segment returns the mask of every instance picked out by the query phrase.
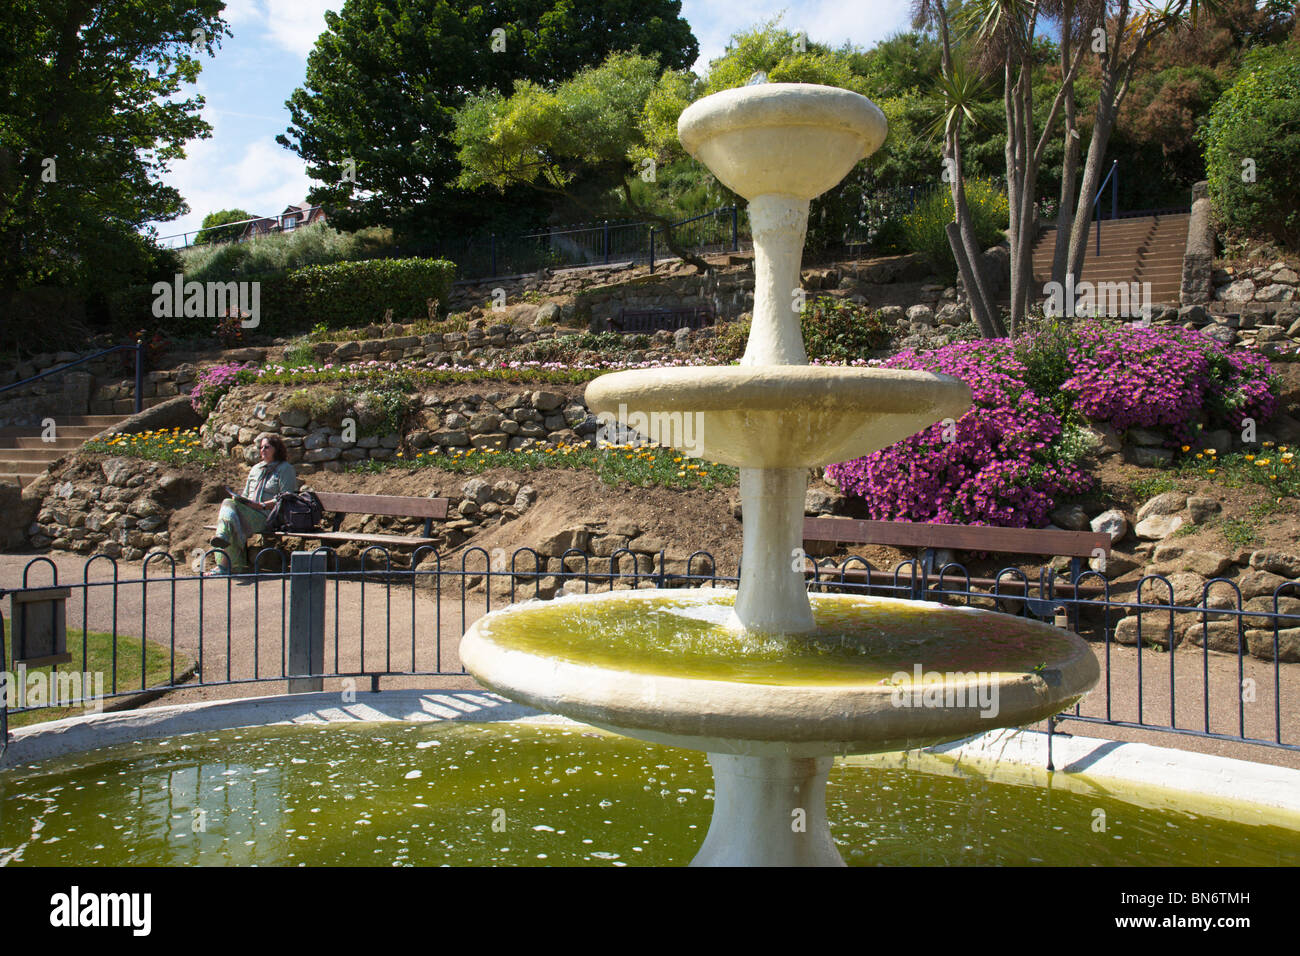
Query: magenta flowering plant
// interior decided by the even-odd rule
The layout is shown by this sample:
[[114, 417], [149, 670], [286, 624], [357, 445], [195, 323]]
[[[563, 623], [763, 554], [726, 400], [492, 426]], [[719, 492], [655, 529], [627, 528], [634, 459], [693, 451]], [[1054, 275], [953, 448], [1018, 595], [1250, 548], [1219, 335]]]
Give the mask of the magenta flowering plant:
[[190, 395], [190, 402], [193, 409], [206, 417], [215, 407], [217, 403], [239, 379], [240, 373], [257, 367], [255, 362], [246, 363], [229, 363], [211, 366], [199, 372], [196, 384]]
[[830, 465], [825, 472], [845, 493], [863, 497], [872, 519], [1030, 527], [1042, 525], [1059, 497], [1085, 491], [1093, 479], [1072, 463], [1062, 462], [1055, 446], [1063, 430], [1061, 419], [1025, 384], [1025, 367], [1016, 357], [1008, 339], [955, 343], [931, 352], [904, 351], [881, 365], [942, 373], [964, 380], [973, 390], [973, 406], [956, 422], [938, 423], [887, 448], [853, 461]]
[[1098, 324], [1081, 324], [1076, 330], [1078, 345], [1069, 352], [1074, 373], [1060, 387], [1074, 395], [1074, 410], [1090, 419], [1108, 422], [1120, 433], [1134, 426], [1167, 427], [1170, 446], [1194, 443], [1194, 425], [1199, 412], [1204, 412], [1209, 424], [1239, 428], [1246, 417], [1262, 423], [1276, 411], [1275, 385], [1268, 360], [1259, 354], [1230, 348], [1200, 333], [1179, 328], [1106, 327]]
[[1166, 428], [1172, 445], [1193, 443], [1195, 424], [1202, 411], [1210, 424], [1237, 427], [1248, 417], [1263, 422], [1276, 410], [1276, 381], [1264, 356], [1228, 348], [1202, 334], [1175, 328], [1147, 328], [1079, 321], [1040, 342], [1001, 339], [957, 343], [929, 352], [905, 351], [880, 364], [884, 367], [909, 368], [952, 375], [966, 382], [973, 391], [973, 405], [956, 423], [941, 423], [863, 458], [829, 466], [825, 472], [845, 493], [862, 497], [872, 519], [1040, 528], [1060, 499], [1089, 490], [1095, 479], [1078, 466], [1077, 430], [1086, 419], [1109, 423], [1119, 432], [1135, 426]]

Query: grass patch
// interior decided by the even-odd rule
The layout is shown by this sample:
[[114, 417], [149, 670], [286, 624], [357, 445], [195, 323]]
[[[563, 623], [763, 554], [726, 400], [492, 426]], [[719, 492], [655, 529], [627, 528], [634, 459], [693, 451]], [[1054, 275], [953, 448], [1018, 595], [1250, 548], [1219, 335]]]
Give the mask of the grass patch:
[[1132, 482], [1131, 487], [1135, 499], [1144, 501], [1159, 494], [1177, 489], [1177, 484], [1171, 477], [1164, 475], [1157, 475], [1138, 479]]
[[1219, 523], [1219, 530], [1224, 539], [1230, 544], [1240, 548], [1248, 547], [1256, 542], [1257, 536], [1254, 528], [1247, 520], [1226, 518]]
[[677, 451], [654, 445], [639, 447], [627, 445], [601, 447], [561, 445], [521, 451], [468, 450], [450, 452], [428, 451], [409, 456], [402, 455], [390, 461], [364, 461], [351, 466], [346, 470], [361, 473], [380, 473], [391, 468], [412, 469], [430, 467], [458, 474], [478, 474], [491, 468], [506, 468], [526, 473], [546, 469], [591, 470], [607, 485], [658, 486], [680, 489], [693, 488], [712, 489], [737, 485], [738, 469], [731, 466], [692, 460]]
[[197, 428], [186, 429], [154, 430], [138, 433], [116, 433], [104, 440], [89, 441], [83, 446], [85, 450], [112, 455], [134, 457], [176, 465], [195, 464], [206, 466], [216, 465], [222, 460], [219, 454], [202, 446]]
[[[66, 645], [73, 661], [59, 666], [58, 673], [79, 672], [103, 675], [103, 691], [105, 695], [114, 693], [114, 674], [117, 691], [141, 690], [141, 653], [144, 648], [144, 688], [170, 684], [172, 672], [171, 649], [159, 643], [121, 634], [116, 637], [116, 667], [114, 663], [114, 640], [111, 634], [91, 631], [83, 638], [83, 631], [68, 629]], [[45, 707], [8, 716], [9, 726], [15, 728], [87, 713], [87, 709], [79, 705], [71, 707]], [[194, 663], [190, 657], [177, 650], [175, 657], [175, 672], [178, 677]], [[54, 668], [47, 666], [27, 669], [27, 677], [37, 674], [45, 674], [47, 682]], [[10, 646], [10, 624], [6, 619], [3, 632], [6, 645]], [[93, 693], [95, 688], [91, 687], [84, 693]]]

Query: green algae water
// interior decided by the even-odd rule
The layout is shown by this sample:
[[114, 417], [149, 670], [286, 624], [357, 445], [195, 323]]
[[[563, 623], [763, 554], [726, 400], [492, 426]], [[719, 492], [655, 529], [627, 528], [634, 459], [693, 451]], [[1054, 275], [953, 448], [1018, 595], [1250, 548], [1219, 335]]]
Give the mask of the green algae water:
[[[593, 866], [680, 865], [690, 861], [705, 836], [712, 810], [712, 776], [704, 754], [619, 738], [574, 724], [429, 722], [255, 728], [199, 734], [122, 747], [0, 772], [0, 862], [10, 865], [334, 865], [361, 866], [509, 865]], [[1269, 822], [1230, 822], [1206, 814], [1191, 802], [1177, 810], [1153, 809], [1109, 795], [994, 783], [976, 776], [871, 767], [852, 760], [838, 763], [828, 780], [827, 807], [833, 837], [849, 865], [1300, 865], [1300, 831]], [[1097, 808], [1106, 810], [1106, 832], [1094, 832]]]
[[923, 671], [1024, 673], [1072, 656], [1078, 651], [1063, 631], [1039, 622], [981, 610], [863, 596], [811, 595], [816, 630], [800, 635], [748, 633], [727, 625], [735, 600], [735, 591], [703, 589], [671, 597], [630, 594], [598, 600], [566, 599], [514, 607], [497, 620], [480, 625], [482, 636], [499, 646], [557, 660], [636, 673], [774, 685], [833, 686], [883, 682], [901, 672], [911, 675], [918, 664]]

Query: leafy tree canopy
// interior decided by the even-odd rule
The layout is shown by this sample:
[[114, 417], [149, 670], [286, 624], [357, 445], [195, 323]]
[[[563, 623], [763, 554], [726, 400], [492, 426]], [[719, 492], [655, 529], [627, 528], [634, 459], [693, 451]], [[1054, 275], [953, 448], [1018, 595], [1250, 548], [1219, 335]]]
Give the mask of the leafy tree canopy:
[[227, 241], [237, 238], [244, 227], [235, 227], [223, 229], [216, 228], [227, 224], [242, 222], [254, 218], [253, 214], [245, 210], [236, 208], [209, 213], [204, 218], [201, 224], [201, 230], [193, 241], [195, 245]]
[[288, 100], [293, 125], [278, 141], [308, 161], [308, 174], [327, 185], [311, 190], [310, 201], [334, 207], [333, 221], [345, 228], [384, 223], [427, 232], [463, 231], [502, 207], [487, 195], [456, 194], [447, 189], [461, 173], [451, 135], [457, 111], [475, 91], [509, 96], [522, 81], [529, 111], [544, 110], [539, 91], [603, 61], [611, 52], [637, 50], [666, 67], [685, 68], [698, 56], [698, 46], [676, 0], [347, 0], [340, 14], [326, 13], [326, 28], [308, 59], [306, 82]]
[[0, 6], [0, 175], [0, 299], [23, 287], [45, 284], [79, 285], [88, 291], [107, 292], [112, 284], [140, 281], [160, 264], [157, 249], [135, 231], [146, 222], [174, 219], [188, 210], [177, 190], [159, 181], [171, 160], [182, 157], [187, 139], [210, 136], [210, 128], [199, 116], [202, 97], [178, 98], [182, 83], [193, 83], [201, 70], [199, 55], [212, 53], [226, 31], [220, 0], [8, 0]]

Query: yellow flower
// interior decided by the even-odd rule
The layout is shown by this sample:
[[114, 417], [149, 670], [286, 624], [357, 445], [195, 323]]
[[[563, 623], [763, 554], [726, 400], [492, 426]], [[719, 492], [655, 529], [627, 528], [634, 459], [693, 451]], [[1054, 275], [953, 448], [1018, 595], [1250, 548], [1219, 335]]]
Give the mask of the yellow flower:
[[1186, 445], [1184, 445], [1180, 447], [1182, 452], [1187, 452], [1190, 450], [1190, 446]]
[[1274, 443], [1271, 441], [1266, 441], [1262, 443], [1263, 448], [1264, 447], [1273, 447]]
[[1196, 456], [1197, 459], [1203, 459], [1203, 454], [1199, 453]]
[[1266, 466], [1270, 464], [1270, 460], [1266, 458], [1255, 461], [1256, 466], [1261, 467]]
[[1217, 450], [1213, 448], [1206, 449], [1206, 453], [1210, 455], [1217, 455]]
[[1207, 469], [1207, 474], [1212, 475], [1216, 473], [1216, 469], [1210, 468], [1212, 469]]
[[1253, 454], [1248, 454], [1244, 456], [1246, 461], [1254, 461], [1255, 457]]

